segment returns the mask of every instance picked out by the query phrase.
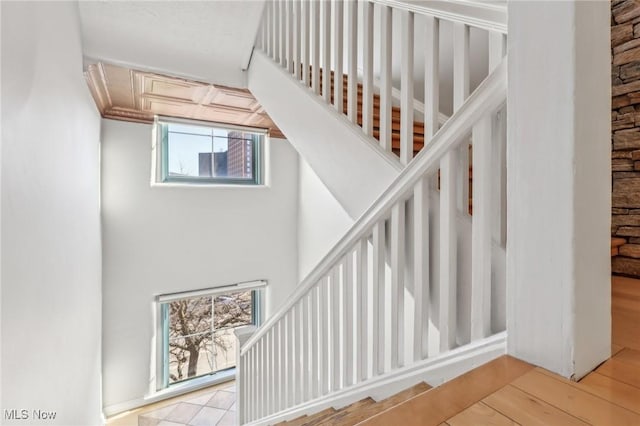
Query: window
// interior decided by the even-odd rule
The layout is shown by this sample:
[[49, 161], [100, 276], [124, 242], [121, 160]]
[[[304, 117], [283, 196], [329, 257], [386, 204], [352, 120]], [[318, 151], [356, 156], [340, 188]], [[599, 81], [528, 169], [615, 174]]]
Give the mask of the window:
[[162, 118], [156, 118], [155, 129], [155, 145], [158, 149], [154, 150], [155, 171], [155, 182], [164, 183], [195, 183], [257, 185], [262, 184], [262, 147], [266, 132], [262, 130], [220, 125], [211, 123]]
[[159, 388], [165, 388], [171, 385], [207, 375], [214, 374], [235, 367], [236, 357], [236, 339], [233, 329], [243, 326], [259, 324], [260, 307], [259, 302], [260, 287], [265, 285], [264, 280], [219, 288], [169, 295], [158, 296], [160, 320], [159, 328], [161, 339]]

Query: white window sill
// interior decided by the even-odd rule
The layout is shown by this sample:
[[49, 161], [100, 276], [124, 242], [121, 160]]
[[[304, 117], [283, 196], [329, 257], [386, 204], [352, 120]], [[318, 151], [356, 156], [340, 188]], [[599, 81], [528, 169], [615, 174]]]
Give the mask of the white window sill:
[[187, 188], [218, 189], [228, 189], [249, 190], [270, 189], [270, 185], [264, 184], [251, 185], [233, 184], [202, 183], [178, 183], [174, 182], [168, 183], [161, 183], [155, 182], [150, 184], [151, 188], [178, 188], [182, 189]]
[[170, 398], [219, 384], [235, 380], [236, 375], [236, 371], [235, 367], [230, 369], [213, 374], [197, 378], [173, 385], [149, 395], [145, 396], [145, 404], [152, 403]]

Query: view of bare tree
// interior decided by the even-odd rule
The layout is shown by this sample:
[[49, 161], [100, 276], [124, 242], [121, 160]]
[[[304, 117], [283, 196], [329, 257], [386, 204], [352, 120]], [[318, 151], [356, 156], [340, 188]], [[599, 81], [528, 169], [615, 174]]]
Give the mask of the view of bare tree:
[[[225, 338], [225, 334], [220, 331], [252, 323], [252, 291], [243, 291], [224, 295], [200, 297], [179, 300], [170, 303], [169, 312], [169, 357], [171, 369], [170, 382], [174, 382], [216, 371], [216, 354], [220, 351], [226, 353], [232, 349], [234, 339]], [[199, 371], [199, 360], [204, 352], [207, 357], [208, 371]]]

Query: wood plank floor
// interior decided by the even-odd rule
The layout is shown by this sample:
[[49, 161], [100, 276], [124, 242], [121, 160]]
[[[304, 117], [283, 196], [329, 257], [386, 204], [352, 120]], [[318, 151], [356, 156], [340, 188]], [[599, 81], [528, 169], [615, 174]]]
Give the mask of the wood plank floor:
[[444, 421], [441, 425], [455, 426], [482, 425], [640, 425], [640, 280], [618, 277], [612, 278], [612, 358], [577, 383], [568, 380], [539, 368], [533, 369], [521, 375], [496, 391]]

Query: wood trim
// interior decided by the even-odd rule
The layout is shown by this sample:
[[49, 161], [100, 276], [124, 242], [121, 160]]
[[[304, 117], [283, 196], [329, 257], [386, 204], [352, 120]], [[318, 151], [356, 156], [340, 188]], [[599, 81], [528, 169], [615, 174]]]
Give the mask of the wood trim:
[[268, 129], [270, 136], [284, 139], [284, 135], [278, 128], [249, 90], [217, 85], [109, 64], [102, 62], [88, 65], [84, 75], [97, 107], [103, 118], [145, 123], [152, 123], [155, 115], [160, 115], [264, 129]]
[[438, 425], [459, 413], [508, 384], [517, 378], [532, 370], [535, 366], [505, 355], [425, 393], [417, 396], [361, 423], [363, 425], [381, 425], [400, 424], [404, 426], [416, 425], [421, 426]]

